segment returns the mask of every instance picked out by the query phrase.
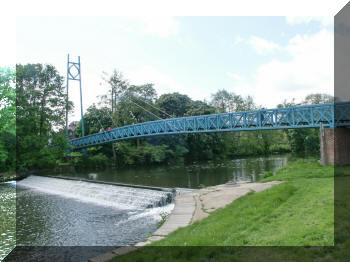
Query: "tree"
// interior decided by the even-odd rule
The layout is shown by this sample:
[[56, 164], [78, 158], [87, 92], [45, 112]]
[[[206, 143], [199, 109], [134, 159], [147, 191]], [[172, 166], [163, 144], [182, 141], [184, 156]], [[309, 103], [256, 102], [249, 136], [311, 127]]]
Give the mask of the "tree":
[[185, 115], [188, 116], [204, 115], [213, 114], [215, 113], [215, 108], [212, 106], [207, 104], [207, 103], [200, 101], [192, 101], [190, 107], [187, 111]]
[[129, 85], [128, 81], [123, 77], [122, 73], [116, 70], [115, 69], [113, 73], [108, 79], [104, 78], [104, 79], [110, 86], [109, 95], [110, 99], [105, 99], [108, 97], [102, 97], [105, 101], [109, 102], [111, 108], [112, 114], [115, 112], [116, 105], [121, 95], [128, 89]]
[[[104, 79], [110, 87], [108, 96], [101, 96], [101, 104], [105, 105], [102, 109], [92, 108], [89, 116], [93, 123], [98, 121], [92, 120], [93, 116], [96, 120], [96, 115], [98, 115], [98, 111], [103, 112], [104, 116], [108, 116], [113, 125], [108, 125], [114, 127], [123, 126], [136, 123], [159, 119], [159, 113], [156, 109], [153, 104], [157, 96], [153, 84], [148, 83], [143, 85], [131, 85], [128, 80], [124, 78], [121, 72], [115, 70], [109, 78], [105, 77]], [[116, 151], [119, 148], [113, 143], [111, 150], [112, 150], [115, 166], [117, 166], [117, 156]], [[141, 140], [136, 138], [136, 145], [139, 146]], [[104, 127], [102, 121], [100, 121], [99, 125]], [[93, 128], [96, 129], [96, 123]], [[103, 121], [108, 124], [108, 121]]]
[[167, 114], [172, 116], [175, 117], [181, 117], [185, 115], [187, 111], [191, 108], [191, 104], [192, 100], [186, 95], [185, 95], [175, 92], [176, 93], [165, 94], [161, 95], [157, 101], [156, 102], [156, 106], [167, 113]]
[[16, 122], [15, 113], [15, 101], [14, 74], [14, 70], [7, 68], [0, 68], [0, 171], [8, 171], [15, 168], [15, 164], [16, 156], [15, 147], [16, 143], [15, 138], [15, 120]]
[[141, 85], [131, 85], [128, 90], [131, 94], [142, 100], [146, 100], [153, 103], [156, 100], [157, 96], [156, 90], [154, 88], [154, 84], [148, 83], [147, 84]]
[[[111, 109], [106, 107], [99, 108], [94, 104], [87, 108], [85, 115], [84, 113], [84, 117], [85, 129], [86, 135], [97, 133], [102, 129], [102, 128], [106, 130], [110, 127], [114, 127], [114, 123], [111, 114]], [[81, 122], [80, 120], [79, 124], [75, 130], [75, 134], [77, 135], [81, 134]]]
[[15, 99], [14, 76], [14, 71], [9, 68], [0, 68], [0, 132], [5, 130], [15, 134]]
[[241, 111], [245, 111], [254, 110], [257, 108], [254, 102], [252, 97], [250, 96], [245, 97], [247, 98], [242, 98], [242, 97], [238, 95], [234, 97], [234, 102], [236, 106], [235, 107], [234, 111], [238, 112]]
[[243, 97], [239, 95], [235, 95], [234, 93], [227, 91], [223, 89], [218, 91], [214, 94], [212, 94], [212, 98], [211, 105], [215, 107], [217, 112], [219, 113], [232, 112], [247, 111], [255, 109], [255, 105], [251, 96], [244, 98]]
[[285, 99], [282, 103], [277, 105], [277, 108], [290, 107], [296, 106], [301, 104], [297, 104], [295, 101], [295, 98], [293, 98], [289, 101], [288, 101]]
[[314, 104], [318, 104], [333, 103], [334, 101], [334, 97], [330, 95], [326, 94], [317, 93], [315, 94], [311, 94], [307, 95], [303, 103], [304, 104], [310, 104], [308, 105]]
[[218, 113], [232, 112], [233, 108], [232, 109], [233, 106], [234, 94], [222, 89], [222, 90], [217, 91], [216, 93], [212, 95], [212, 99], [211, 104], [216, 108], [217, 108]]
[[[63, 78], [52, 65], [32, 64], [25, 65], [16, 65], [16, 129], [17, 141], [16, 145], [17, 153], [17, 165], [18, 169], [48, 168], [55, 166], [56, 160], [61, 157], [66, 152], [67, 142], [64, 135], [66, 99], [65, 90], [63, 83]], [[69, 103], [68, 109], [71, 109], [73, 103]]]
[[[287, 135], [292, 152], [305, 155], [315, 154], [319, 153], [320, 145], [319, 137], [319, 133], [318, 129], [312, 128], [308, 128], [306, 129], [290, 129], [285, 131]], [[325, 94], [321, 94], [317, 93], [315, 94], [310, 94], [306, 96], [304, 100], [301, 104], [316, 104], [331, 103], [335, 100], [332, 96]], [[288, 102], [286, 100], [281, 104], [278, 105], [278, 107], [290, 107], [300, 105], [295, 102], [295, 98]]]

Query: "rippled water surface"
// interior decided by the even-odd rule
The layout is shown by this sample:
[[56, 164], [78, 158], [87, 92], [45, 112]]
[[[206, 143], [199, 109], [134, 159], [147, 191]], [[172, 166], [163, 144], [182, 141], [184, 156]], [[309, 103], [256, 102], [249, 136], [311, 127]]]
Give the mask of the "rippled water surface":
[[174, 204], [166, 204], [167, 202], [169, 192], [121, 187], [109, 185], [35, 176], [31, 176], [17, 183], [17, 240], [19, 245], [48, 246], [119, 246], [132, 245], [146, 238], [148, 234], [154, 231], [157, 223], [160, 219], [160, 213], [171, 210]]
[[[111, 247], [131, 245], [143, 240], [151, 233], [155, 231], [163, 213], [170, 213], [174, 204], [167, 204], [169, 200], [166, 193], [152, 190], [131, 188], [54, 178], [31, 176], [17, 183], [17, 204], [15, 197], [15, 184], [5, 183], [0, 184], [1, 196], [0, 222], [1, 227], [0, 236], [0, 258], [4, 257], [14, 246], [16, 225], [15, 216], [15, 206], [17, 206], [17, 243], [21, 246], [39, 246], [47, 247], [41, 254], [54, 254], [56, 249], [47, 249], [51, 246], [80, 246]], [[60, 175], [78, 178], [103, 181], [173, 188], [195, 188], [239, 181], [256, 181], [260, 179], [262, 174], [267, 171], [272, 171], [285, 165], [288, 160], [288, 156], [273, 156], [265, 157], [218, 161], [200, 162], [189, 165], [185, 165], [161, 167], [135, 168], [116, 170], [107, 170], [100, 172], [66, 173]], [[74, 257], [80, 251], [69, 249], [60, 249], [55, 257], [48, 261], [62, 261], [60, 257], [65, 256], [66, 261], [85, 261], [90, 257], [98, 255], [102, 250], [92, 248], [84, 251], [84, 256]], [[37, 253], [31, 249], [18, 253], [18, 257], [33, 256], [33, 262]], [[67, 257], [75, 259], [67, 260]]]
[[0, 261], [15, 247], [16, 241], [16, 208], [15, 210], [16, 203], [16, 191], [15, 182], [11, 183], [0, 183]]

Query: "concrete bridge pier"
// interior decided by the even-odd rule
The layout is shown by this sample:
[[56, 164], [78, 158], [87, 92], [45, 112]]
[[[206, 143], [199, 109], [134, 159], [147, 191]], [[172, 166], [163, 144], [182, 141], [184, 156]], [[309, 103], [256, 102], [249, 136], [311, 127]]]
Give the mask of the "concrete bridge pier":
[[350, 129], [345, 127], [329, 128], [323, 128], [321, 125], [320, 132], [320, 141], [321, 163], [323, 165], [350, 165]]

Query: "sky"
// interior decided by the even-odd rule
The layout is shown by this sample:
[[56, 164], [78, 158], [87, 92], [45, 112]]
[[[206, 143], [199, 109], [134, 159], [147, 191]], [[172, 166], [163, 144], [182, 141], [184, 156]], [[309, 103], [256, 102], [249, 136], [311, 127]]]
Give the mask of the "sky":
[[[80, 56], [81, 64], [84, 112], [90, 105], [99, 101], [98, 96], [107, 93], [108, 87], [101, 78], [104, 71], [109, 75], [117, 68], [131, 84], [153, 83], [158, 95], [175, 92], [186, 94], [193, 99], [210, 101], [212, 94], [221, 89], [243, 96], [252, 96], [256, 104], [269, 108], [274, 108], [285, 99], [300, 101], [311, 93], [325, 93], [333, 95], [334, 85], [334, 37], [332, 16], [314, 17], [286, 16], [232, 16], [174, 17], [170, 16], [136, 17], [16, 17], [16, 62], [21, 64], [30, 63], [42, 63], [54, 65], [62, 75], [66, 77], [67, 53], [74, 62]], [[69, 118], [79, 120], [79, 85], [71, 80], [69, 95], [75, 106], [75, 112]], [[6, 56], [2, 59], [6, 65]]]

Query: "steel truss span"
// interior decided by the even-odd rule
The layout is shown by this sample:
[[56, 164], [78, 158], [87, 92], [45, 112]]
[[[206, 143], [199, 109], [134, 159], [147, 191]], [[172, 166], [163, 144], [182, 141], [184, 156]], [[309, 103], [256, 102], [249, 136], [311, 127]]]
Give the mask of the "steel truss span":
[[156, 136], [195, 133], [224, 132], [229, 132], [255, 130], [288, 129], [295, 128], [316, 128], [321, 126], [333, 128], [340, 126], [350, 126], [350, 102], [323, 104], [271, 109], [264, 109], [251, 111], [195, 116], [176, 118], [140, 123], [121, 127], [71, 140], [70, 144], [74, 149], [78, 149], [107, 144], [123, 140]]

